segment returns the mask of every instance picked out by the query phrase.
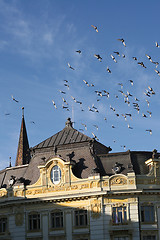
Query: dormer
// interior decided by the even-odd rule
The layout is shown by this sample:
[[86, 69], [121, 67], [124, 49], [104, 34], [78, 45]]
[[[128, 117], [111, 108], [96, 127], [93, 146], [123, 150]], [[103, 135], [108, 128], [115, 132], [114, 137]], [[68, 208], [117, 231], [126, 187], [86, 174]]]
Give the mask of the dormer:
[[152, 158], [151, 158], [146, 161], [145, 160], [145, 164], [149, 167], [149, 174], [147, 175], [151, 176], [160, 177], [160, 159], [158, 153], [157, 155], [157, 151], [155, 148], [153, 151]]

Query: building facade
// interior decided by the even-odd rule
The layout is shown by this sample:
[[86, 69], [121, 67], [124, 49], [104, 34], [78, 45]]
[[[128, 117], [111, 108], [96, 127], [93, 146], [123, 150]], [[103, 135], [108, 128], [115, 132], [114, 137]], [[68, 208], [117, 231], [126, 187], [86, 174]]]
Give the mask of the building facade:
[[130, 151], [118, 153], [110, 153], [111, 148], [105, 146], [94, 139], [87, 136], [81, 133], [72, 127], [72, 121], [68, 119], [64, 129], [32, 148], [29, 147], [25, 123], [23, 114], [15, 166], [6, 168], [0, 171], [0, 239], [25, 240], [86, 240], [160, 240], [160, 160], [159, 155], [155, 149], [153, 152], [134, 152]]

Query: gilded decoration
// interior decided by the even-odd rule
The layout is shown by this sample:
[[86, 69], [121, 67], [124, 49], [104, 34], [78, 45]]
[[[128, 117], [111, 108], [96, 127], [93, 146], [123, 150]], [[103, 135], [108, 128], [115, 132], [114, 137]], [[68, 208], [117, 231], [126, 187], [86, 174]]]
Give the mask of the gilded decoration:
[[108, 181], [104, 181], [103, 184], [104, 188], [105, 187], [109, 185], [109, 182]]
[[97, 186], [97, 183], [92, 181], [90, 184], [90, 188], [93, 188]]
[[129, 184], [131, 185], [135, 184], [135, 181], [133, 180], [129, 180]]
[[111, 179], [110, 182], [111, 185], [123, 185], [127, 184], [127, 179], [126, 179], [123, 177], [115, 177]]
[[5, 190], [6, 191], [2, 190], [0, 192], [0, 197], [4, 197], [7, 196], [7, 191]]
[[91, 204], [91, 214], [92, 218], [94, 218], [95, 219], [100, 217], [101, 213], [101, 201], [97, 199], [96, 199], [92, 201]]
[[120, 204], [124, 203], [128, 203], [128, 199], [109, 199], [105, 198], [104, 201], [104, 203], [116, 203]]

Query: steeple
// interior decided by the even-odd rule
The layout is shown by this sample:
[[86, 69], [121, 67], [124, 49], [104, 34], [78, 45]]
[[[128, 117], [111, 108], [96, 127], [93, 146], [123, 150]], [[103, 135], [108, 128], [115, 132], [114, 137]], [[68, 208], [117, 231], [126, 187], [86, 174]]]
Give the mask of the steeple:
[[23, 165], [29, 163], [30, 157], [29, 145], [28, 140], [26, 128], [25, 124], [24, 115], [24, 107], [22, 107], [22, 119], [20, 133], [18, 146], [17, 153], [16, 161], [15, 165], [18, 166]]

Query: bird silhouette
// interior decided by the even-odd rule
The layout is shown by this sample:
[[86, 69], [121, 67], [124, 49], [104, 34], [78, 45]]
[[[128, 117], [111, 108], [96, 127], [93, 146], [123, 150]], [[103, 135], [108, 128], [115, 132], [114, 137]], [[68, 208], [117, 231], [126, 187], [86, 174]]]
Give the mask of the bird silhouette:
[[117, 63], [117, 62], [114, 56], [112, 54], [110, 55], [114, 62]]
[[63, 102], [68, 105], [67, 101], [62, 97]]
[[12, 100], [16, 102], [16, 103], [20, 102], [14, 98], [12, 94]]
[[93, 125], [97, 130], [98, 132], [98, 126], [97, 125]]
[[87, 129], [87, 125], [83, 123], [82, 124], [85, 128], [86, 131]]
[[68, 67], [73, 70], [76, 70], [71, 66], [68, 62]]
[[133, 87], [133, 80], [129, 80], [129, 81]]
[[145, 118], [147, 118], [146, 114], [142, 113], [142, 116]]
[[98, 54], [94, 54], [94, 58], [95, 56], [101, 63], [102, 57]]
[[107, 69], [108, 73], [111, 73], [111, 71], [108, 66]]
[[145, 101], [147, 102], [148, 108], [150, 104], [150, 103], [146, 98]]
[[98, 142], [99, 140], [96, 135], [92, 132], [92, 134], [95, 140], [96, 139]]
[[156, 47], [158, 47], [159, 49], [160, 46], [157, 41], [156, 43], [155, 41]]
[[96, 26], [92, 25], [91, 26], [96, 30], [94, 31], [98, 32], [98, 28]]
[[126, 48], [126, 46], [125, 42], [123, 38], [119, 39], [116, 40], [123, 42], [122, 43]]
[[57, 107], [54, 101], [55, 100], [52, 100], [53, 106], [54, 104], [55, 109], [57, 109]]
[[95, 111], [88, 106], [89, 111], [93, 112]]
[[131, 125], [128, 124], [128, 128], [131, 129], [132, 129], [134, 128], [129, 126]]
[[67, 84], [65, 84], [63, 85], [69, 89], [69, 85]]
[[137, 61], [137, 58], [135, 57], [131, 57], [136, 61]]
[[69, 110], [68, 106], [64, 106], [62, 103], [62, 108], [67, 110], [68, 112]]
[[120, 53], [118, 51], [114, 51], [114, 53], [118, 55], [119, 57], [120, 55]]
[[152, 112], [150, 111], [146, 111], [148, 112], [150, 117], [152, 116]]
[[155, 71], [160, 77], [160, 72], [159, 71], [155, 69]]
[[65, 94], [67, 93], [61, 90], [59, 90], [60, 93]]
[[150, 56], [147, 54], [145, 54], [148, 59], [152, 62], [151, 56]]
[[148, 131], [150, 134], [151, 136], [152, 134], [152, 130], [151, 129], [147, 129], [144, 131]]
[[142, 66], [142, 67], [146, 68], [146, 67], [143, 62], [138, 62], [137, 64]]
[[119, 83], [117, 84], [121, 86], [121, 89], [123, 89], [123, 84], [121, 83]]
[[83, 80], [85, 84], [89, 87], [90, 86], [88, 82], [85, 80]]

